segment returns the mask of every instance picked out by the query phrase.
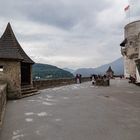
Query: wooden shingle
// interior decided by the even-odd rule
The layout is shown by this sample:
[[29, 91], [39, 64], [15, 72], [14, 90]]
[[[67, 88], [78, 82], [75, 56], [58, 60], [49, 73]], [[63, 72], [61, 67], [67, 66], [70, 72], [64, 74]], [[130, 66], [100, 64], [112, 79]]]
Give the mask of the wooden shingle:
[[32, 63], [34, 63], [24, 51], [18, 42], [11, 27], [10, 23], [9, 22], [5, 30], [5, 31], [1, 37], [0, 40], [0, 59], [8, 59], [20, 61], [26, 63], [34, 64]]

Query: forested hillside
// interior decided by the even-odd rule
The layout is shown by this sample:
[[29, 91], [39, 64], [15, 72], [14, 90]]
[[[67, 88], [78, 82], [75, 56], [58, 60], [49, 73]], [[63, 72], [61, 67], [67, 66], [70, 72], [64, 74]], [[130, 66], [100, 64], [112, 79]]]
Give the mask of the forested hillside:
[[37, 63], [33, 65], [33, 79], [50, 79], [65, 78], [72, 78], [73, 76], [73, 74], [69, 72], [59, 68], [58, 67], [46, 64], [43, 64]]

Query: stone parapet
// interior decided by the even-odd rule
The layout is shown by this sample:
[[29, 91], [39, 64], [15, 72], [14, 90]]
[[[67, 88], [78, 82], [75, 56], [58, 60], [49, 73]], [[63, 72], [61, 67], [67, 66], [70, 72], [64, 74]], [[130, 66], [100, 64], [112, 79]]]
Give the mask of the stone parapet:
[[[59, 79], [45, 80], [39, 80], [33, 81], [34, 88], [35, 87], [38, 89], [43, 89], [51, 87], [59, 86], [72, 84], [76, 83], [76, 82], [75, 78], [69, 78], [65, 79]], [[83, 77], [81, 81], [84, 82], [88, 81], [91, 79], [88, 77]]]
[[7, 84], [2, 83], [4, 82], [1, 83], [0, 81], [0, 129], [2, 124], [2, 123], [5, 110], [7, 99]]

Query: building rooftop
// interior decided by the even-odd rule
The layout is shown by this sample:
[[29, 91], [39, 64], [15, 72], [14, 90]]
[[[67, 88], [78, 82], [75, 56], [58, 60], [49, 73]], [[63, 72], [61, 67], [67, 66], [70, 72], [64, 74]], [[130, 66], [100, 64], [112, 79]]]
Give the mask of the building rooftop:
[[108, 69], [106, 72], [114, 72], [111, 67], [110, 65]]
[[8, 59], [21, 61], [21, 62], [33, 64], [34, 63], [24, 51], [18, 42], [11, 27], [10, 23], [9, 22], [3, 34], [0, 39], [0, 59]]

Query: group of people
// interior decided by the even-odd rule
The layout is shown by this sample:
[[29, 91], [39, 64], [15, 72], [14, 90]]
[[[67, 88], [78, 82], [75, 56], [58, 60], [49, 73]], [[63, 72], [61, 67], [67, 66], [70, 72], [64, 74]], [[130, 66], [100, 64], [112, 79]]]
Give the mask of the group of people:
[[91, 80], [93, 85], [102, 84], [104, 84], [106, 82], [108, 86], [109, 84], [109, 77], [108, 77], [105, 75], [101, 76], [103, 75], [97, 75], [93, 74], [93, 76], [92, 74], [90, 78]]
[[129, 79], [129, 83], [135, 83], [136, 81], [136, 76], [134, 76], [130, 75]]
[[76, 74], [75, 81], [76, 79], [76, 83], [79, 83], [77, 84], [81, 83], [82, 75], [80, 74]]

